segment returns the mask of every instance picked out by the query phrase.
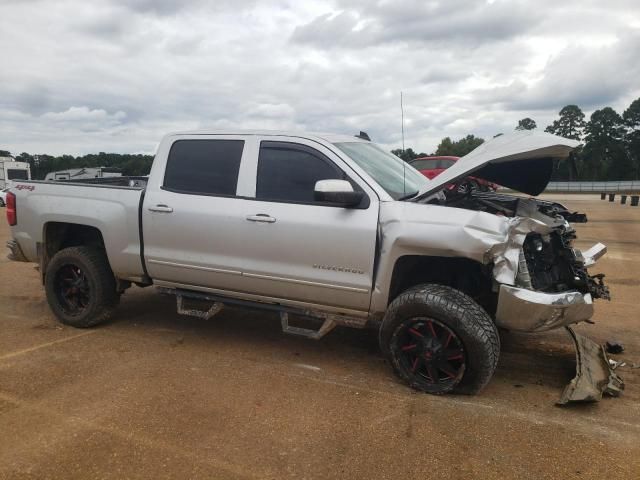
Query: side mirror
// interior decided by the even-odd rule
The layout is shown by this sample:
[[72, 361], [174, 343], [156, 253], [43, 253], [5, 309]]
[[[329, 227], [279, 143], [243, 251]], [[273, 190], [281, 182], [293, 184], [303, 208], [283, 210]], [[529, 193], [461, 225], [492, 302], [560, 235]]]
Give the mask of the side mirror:
[[314, 198], [316, 201], [329, 203], [344, 207], [356, 207], [362, 200], [365, 193], [353, 191], [352, 184], [345, 180], [330, 179], [317, 181], [314, 188]]

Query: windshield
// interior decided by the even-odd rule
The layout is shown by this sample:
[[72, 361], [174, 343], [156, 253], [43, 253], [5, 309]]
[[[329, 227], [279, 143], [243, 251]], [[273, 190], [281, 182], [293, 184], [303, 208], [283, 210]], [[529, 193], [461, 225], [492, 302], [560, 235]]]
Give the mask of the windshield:
[[418, 192], [427, 188], [429, 180], [411, 166], [396, 156], [385, 151], [373, 143], [363, 142], [334, 143], [338, 148], [352, 159], [388, 193], [393, 199], [397, 200], [410, 194]]

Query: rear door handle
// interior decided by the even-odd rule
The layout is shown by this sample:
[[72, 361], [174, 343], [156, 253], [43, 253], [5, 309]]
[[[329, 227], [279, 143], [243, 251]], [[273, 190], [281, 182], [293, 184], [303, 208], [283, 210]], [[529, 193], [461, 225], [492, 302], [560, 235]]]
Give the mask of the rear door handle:
[[258, 214], [254, 215], [250, 215], [245, 218], [249, 221], [255, 222], [272, 223], [276, 223], [276, 218], [272, 217], [267, 214]]
[[171, 213], [173, 212], [173, 208], [163, 204], [157, 204], [159, 205], [152, 206], [147, 209], [152, 212]]

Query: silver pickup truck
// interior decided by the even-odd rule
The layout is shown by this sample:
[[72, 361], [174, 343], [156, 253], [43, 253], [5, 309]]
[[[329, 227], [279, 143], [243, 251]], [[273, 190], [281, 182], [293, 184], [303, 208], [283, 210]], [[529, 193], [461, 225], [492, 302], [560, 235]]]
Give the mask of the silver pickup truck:
[[463, 188], [469, 174], [529, 195], [542, 193], [550, 178], [555, 161], [565, 159], [579, 143], [534, 130], [500, 136], [482, 145], [432, 181], [361, 135], [355, 136], [266, 132], [201, 132], [170, 134], [161, 141], [148, 179], [122, 177], [88, 182], [19, 181], [9, 195], [7, 213], [13, 238], [9, 243], [12, 260], [38, 262], [49, 305], [61, 322], [78, 327], [90, 327], [109, 320], [122, 293], [133, 284], [154, 287], [177, 297], [178, 312], [209, 319], [227, 304], [277, 310], [285, 332], [319, 338], [337, 326], [378, 328], [380, 346], [398, 376], [414, 388], [431, 393], [477, 393], [490, 381], [498, 362], [500, 347], [498, 327], [525, 332], [540, 332], [591, 319], [594, 299], [610, 297], [601, 275], [591, 276], [587, 271], [607, 249], [601, 243], [582, 253], [571, 245], [576, 234], [569, 222], [586, 221], [586, 217], [558, 204], [533, 198]]

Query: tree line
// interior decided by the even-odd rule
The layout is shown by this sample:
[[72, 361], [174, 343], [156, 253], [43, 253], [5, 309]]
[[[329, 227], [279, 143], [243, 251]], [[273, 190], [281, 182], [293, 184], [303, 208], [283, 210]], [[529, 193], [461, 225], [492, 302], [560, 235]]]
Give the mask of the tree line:
[[[640, 98], [637, 98], [621, 115], [612, 108], [608, 106], [593, 112], [587, 122], [584, 112], [576, 105], [567, 105], [559, 111], [558, 118], [546, 127], [544, 131], [563, 137], [581, 141], [583, 145], [574, 151], [568, 161], [556, 162], [552, 180], [565, 181], [583, 180], [587, 181], [606, 180], [635, 180], [640, 178]], [[435, 152], [429, 155], [446, 156], [464, 156], [483, 143], [484, 139], [470, 135], [453, 141], [449, 136], [442, 139]], [[417, 153], [410, 148], [391, 150], [395, 154], [406, 161], [428, 155], [424, 153]], [[537, 128], [537, 123], [527, 116], [519, 121], [514, 130], [532, 130]]]
[[[153, 155], [133, 154], [122, 154], [101, 152], [97, 154], [89, 154], [75, 157], [71, 155], [52, 156], [44, 154], [34, 155], [24, 152], [14, 157], [18, 161], [30, 163], [31, 175], [33, 179], [44, 179], [47, 173], [57, 171], [77, 168], [96, 167], [106, 167], [117, 168], [126, 176], [134, 176], [147, 175], [150, 170], [153, 159]], [[0, 156], [11, 154], [5, 150], [0, 150]]]
[[[546, 132], [583, 142], [583, 146], [575, 151], [568, 161], [558, 162], [554, 169], [553, 180], [634, 180], [640, 178], [640, 98], [637, 98], [621, 115], [609, 106], [594, 111], [587, 122], [584, 112], [576, 105], [567, 105], [560, 110], [558, 118], [545, 128]], [[24, 152], [16, 156], [16, 160], [30, 163], [32, 178], [43, 179], [48, 172], [85, 167], [109, 167], [121, 169], [123, 175], [134, 176], [149, 174], [153, 159], [153, 155], [133, 154], [99, 153], [75, 157], [71, 155], [52, 156], [44, 154], [34, 155]], [[470, 134], [458, 140], [453, 140], [449, 137], [444, 137], [432, 155], [445, 156], [464, 156], [483, 143], [483, 139]], [[391, 150], [394, 154], [406, 161], [429, 155], [423, 152], [417, 153], [411, 148]], [[515, 130], [532, 130], [538, 127], [533, 119], [527, 117], [518, 121]], [[7, 150], [0, 150], [0, 156], [11, 155]]]

